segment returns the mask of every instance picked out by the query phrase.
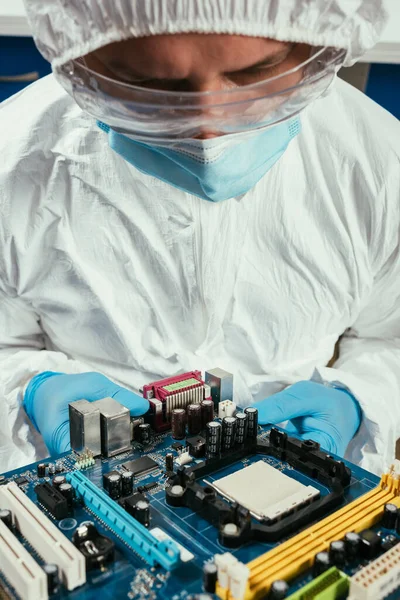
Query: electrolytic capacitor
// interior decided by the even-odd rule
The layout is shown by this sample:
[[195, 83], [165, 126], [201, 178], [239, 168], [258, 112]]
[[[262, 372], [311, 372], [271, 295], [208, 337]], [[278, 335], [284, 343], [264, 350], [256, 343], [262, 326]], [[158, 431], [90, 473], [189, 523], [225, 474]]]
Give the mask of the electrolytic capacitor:
[[73, 505], [74, 495], [74, 490], [71, 484], [67, 483], [62, 483], [58, 488], [58, 489], [63, 495], [67, 500], [67, 502], [70, 507]]
[[110, 472], [107, 477], [107, 489], [109, 496], [113, 499], [117, 499], [121, 497], [122, 487], [122, 481], [121, 474], [117, 472]]
[[314, 561], [313, 570], [313, 577], [317, 577], [330, 568], [332, 565], [328, 552], [323, 551], [316, 554]]
[[248, 418], [247, 414], [243, 412], [236, 413], [236, 444], [243, 444], [247, 438], [248, 422]]
[[358, 533], [354, 532], [347, 532], [344, 538], [345, 547], [346, 551], [346, 555], [349, 561], [355, 560], [359, 556], [360, 550], [360, 537]]
[[66, 479], [65, 476], [61, 475], [58, 475], [54, 477], [52, 481], [53, 486], [58, 488], [61, 484], [66, 483]]
[[57, 565], [48, 563], [43, 565], [43, 569], [47, 576], [47, 580], [48, 594], [52, 595], [57, 593], [59, 589], [59, 576], [58, 569]]
[[136, 503], [135, 510], [135, 517], [140, 523], [146, 527], [148, 527], [150, 522], [150, 506], [148, 501], [144, 500], [140, 500]]
[[41, 463], [37, 465], [37, 476], [40, 478], [42, 478], [46, 476], [46, 472], [47, 464], [43, 463]]
[[128, 496], [132, 494], [133, 492], [133, 483], [134, 477], [133, 472], [129, 471], [126, 471], [122, 473], [121, 478], [121, 486], [122, 496]]
[[212, 456], [216, 456], [220, 453], [221, 445], [221, 432], [222, 428], [220, 423], [216, 421], [211, 421], [206, 426], [206, 451], [207, 455]]
[[135, 428], [136, 438], [139, 443], [145, 446], [150, 444], [151, 442], [151, 428], [150, 424], [146, 423], [142, 423]]
[[165, 468], [166, 472], [172, 472], [173, 470], [174, 462], [174, 458], [172, 453], [168, 453], [165, 457]]
[[235, 443], [236, 431], [236, 417], [224, 417], [222, 421], [222, 451], [226, 451], [232, 449]]
[[395, 529], [398, 516], [398, 509], [395, 504], [387, 503], [384, 508], [384, 512], [382, 522], [382, 526], [388, 529]]
[[340, 566], [344, 565], [346, 559], [346, 555], [345, 542], [341, 540], [337, 540], [330, 543], [329, 553], [330, 559], [333, 565], [340, 567]]
[[283, 580], [277, 580], [272, 583], [268, 597], [268, 600], [284, 600], [287, 596], [289, 589], [289, 585]]
[[184, 409], [180, 408], [172, 409], [171, 420], [172, 437], [175, 439], [183, 439], [185, 436], [186, 417], [186, 413]]
[[210, 562], [205, 564], [203, 568], [203, 585], [204, 591], [210, 593], [214, 594], [216, 590], [217, 576], [218, 570], [217, 572], [217, 567], [214, 562]]
[[6, 509], [0, 509], [0, 521], [1, 521], [10, 529], [12, 529], [12, 514], [10, 510]]
[[205, 429], [206, 425], [214, 419], [214, 404], [213, 400], [204, 400], [201, 402], [202, 422], [202, 428]]
[[202, 419], [201, 404], [189, 404], [187, 407], [187, 417], [188, 433], [191, 435], [196, 435], [200, 433], [202, 425]]
[[257, 409], [253, 407], [249, 407], [244, 410], [244, 411], [248, 418], [248, 432], [247, 437], [250, 438], [255, 438], [257, 437], [258, 427], [258, 409]]
[[58, 473], [62, 472], [64, 469], [63, 465], [61, 461], [57, 461], [55, 465], [56, 471]]
[[48, 473], [49, 475], [53, 475], [55, 472], [56, 471], [55, 466], [54, 464], [49, 464], [48, 467]]

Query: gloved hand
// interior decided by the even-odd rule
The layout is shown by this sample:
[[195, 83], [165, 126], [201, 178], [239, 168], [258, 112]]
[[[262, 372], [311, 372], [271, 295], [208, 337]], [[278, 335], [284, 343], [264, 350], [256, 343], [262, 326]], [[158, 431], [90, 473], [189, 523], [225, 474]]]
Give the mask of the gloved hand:
[[119, 386], [100, 373], [90, 372], [72, 375], [47, 371], [39, 374], [32, 378], [26, 390], [24, 397], [24, 407], [27, 414], [42, 435], [45, 443], [51, 455], [63, 453], [70, 449], [69, 421], [69, 414], [68, 403], [82, 399], [93, 401], [107, 397], [111, 397], [129, 409], [132, 416], [138, 416], [147, 412], [149, 405], [147, 400], [128, 390]]
[[276, 424], [289, 420], [288, 424], [285, 429], [289, 435], [294, 434], [304, 440], [309, 439], [319, 442], [323, 450], [343, 456], [348, 445], [360, 426], [362, 413], [357, 400], [346, 390], [329, 387], [322, 384], [310, 381], [300, 381], [280, 392], [252, 405], [258, 409], [259, 424]]

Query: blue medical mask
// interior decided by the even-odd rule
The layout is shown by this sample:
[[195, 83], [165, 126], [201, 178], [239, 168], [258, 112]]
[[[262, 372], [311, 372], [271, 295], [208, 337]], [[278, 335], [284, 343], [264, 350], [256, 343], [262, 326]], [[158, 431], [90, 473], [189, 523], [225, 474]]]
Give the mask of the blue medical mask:
[[267, 130], [244, 137], [239, 133], [206, 140], [193, 139], [182, 142], [171, 142], [169, 147], [152, 145], [137, 141], [126, 135], [117, 132], [102, 123], [97, 124], [108, 133], [109, 146], [131, 164], [143, 173], [153, 176], [177, 188], [206, 200], [216, 202], [240, 196], [247, 192], [267, 173], [283, 154], [291, 141], [301, 130], [300, 120], [298, 117]]

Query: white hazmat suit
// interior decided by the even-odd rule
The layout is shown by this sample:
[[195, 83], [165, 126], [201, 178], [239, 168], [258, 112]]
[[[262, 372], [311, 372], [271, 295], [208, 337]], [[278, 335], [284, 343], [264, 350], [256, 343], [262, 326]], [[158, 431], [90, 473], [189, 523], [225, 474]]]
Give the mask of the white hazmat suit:
[[[400, 126], [392, 116], [339, 79], [330, 93], [301, 113], [302, 131], [271, 170], [243, 197], [214, 204], [191, 195], [138, 171], [110, 149], [106, 136], [50, 75], [4, 103], [0, 110], [1, 149], [0, 182], [0, 472], [42, 458], [47, 452], [21, 407], [24, 386], [34, 374], [48, 370], [70, 373], [97, 371], [135, 392], [149, 381], [190, 370], [220, 367], [234, 373], [235, 401], [242, 406], [260, 400], [303, 378], [336, 382], [349, 389], [363, 407], [363, 422], [345, 457], [378, 474], [394, 456], [395, 441], [400, 435], [400, 168]], [[345, 48], [349, 65], [374, 43], [386, 17], [381, 0], [246, 0], [149, 0], [117, 2], [110, 0], [25, 0], [39, 49], [57, 66], [108, 43], [133, 36], [190, 31], [245, 34]], [[326, 367], [341, 334], [340, 357], [334, 368]]]

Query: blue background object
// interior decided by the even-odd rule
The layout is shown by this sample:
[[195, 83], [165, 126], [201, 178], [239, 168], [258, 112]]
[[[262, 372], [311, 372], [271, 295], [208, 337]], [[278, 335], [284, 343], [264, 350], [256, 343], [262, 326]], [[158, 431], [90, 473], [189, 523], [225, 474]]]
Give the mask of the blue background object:
[[0, 36], [0, 103], [10, 96], [18, 92], [32, 82], [2, 82], [1, 78], [5, 76], [20, 76], [32, 72], [38, 72], [39, 78], [51, 73], [51, 66], [41, 55], [37, 49], [31, 37], [22, 37]]
[[373, 64], [371, 67], [366, 92], [367, 95], [390, 112], [400, 120], [400, 65], [380, 64]]

